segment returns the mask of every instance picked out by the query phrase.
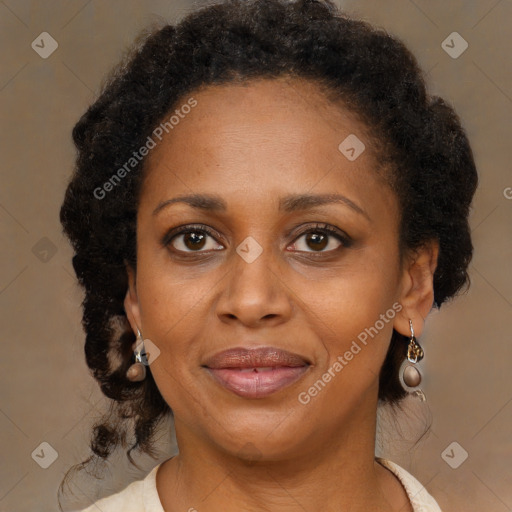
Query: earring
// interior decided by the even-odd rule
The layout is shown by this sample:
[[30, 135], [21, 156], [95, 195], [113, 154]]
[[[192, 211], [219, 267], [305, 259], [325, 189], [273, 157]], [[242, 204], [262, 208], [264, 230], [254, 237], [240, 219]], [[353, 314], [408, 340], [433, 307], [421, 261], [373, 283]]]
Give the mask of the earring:
[[407, 350], [407, 358], [402, 365], [400, 373], [401, 377], [401, 383], [406, 390], [419, 397], [423, 402], [425, 399], [425, 394], [420, 390], [416, 388], [420, 385], [422, 378], [421, 374], [415, 364], [422, 360], [424, 356], [424, 351], [417, 341], [414, 332], [412, 320], [409, 320], [411, 333]]
[[408, 346], [407, 355], [408, 360], [412, 363], [416, 363], [421, 360], [424, 356], [424, 352], [423, 350], [417, 341], [415, 336], [413, 327], [412, 320], [409, 320], [410, 325], [411, 335]]
[[144, 362], [146, 361], [144, 342], [142, 335], [139, 329], [137, 327], [137, 338], [134, 349], [135, 359], [136, 362], [129, 367], [126, 373], [126, 378], [132, 382], [136, 382], [144, 380], [146, 376], [146, 370]]

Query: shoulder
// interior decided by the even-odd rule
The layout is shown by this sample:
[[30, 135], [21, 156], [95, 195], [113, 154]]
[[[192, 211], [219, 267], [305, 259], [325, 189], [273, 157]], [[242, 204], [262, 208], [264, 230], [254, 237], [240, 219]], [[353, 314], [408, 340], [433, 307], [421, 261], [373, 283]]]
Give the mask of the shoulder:
[[412, 504], [414, 512], [442, 512], [439, 506], [435, 500], [418, 480], [404, 469], [394, 462], [381, 458], [377, 458], [378, 462], [395, 474], [402, 484]]
[[99, 509], [103, 512], [118, 512], [122, 510], [124, 512], [164, 512], [163, 508], [159, 499], [156, 486], [156, 473], [160, 464], [153, 468], [147, 476], [142, 480], [138, 480], [131, 483], [121, 491], [117, 493], [103, 498], [97, 501], [90, 506], [77, 512], [98, 512]]

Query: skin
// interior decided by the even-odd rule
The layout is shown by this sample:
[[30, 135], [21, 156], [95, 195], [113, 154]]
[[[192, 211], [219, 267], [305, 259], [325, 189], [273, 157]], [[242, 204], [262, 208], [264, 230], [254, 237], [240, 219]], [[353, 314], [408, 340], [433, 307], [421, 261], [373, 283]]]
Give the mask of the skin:
[[[162, 395], [173, 411], [180, 454], [162, 464], [157, 475], [157, 489], [165, 511], [171, 512], [195, 509], [200, 512], [222, 511], [412, 511], [403, 487], [393, 474], [374, 461], [378, 376], [394, 329], [409, 336], [409, 318], [419, 338], [433, 301], [433, 276], [439, 251], [435, 242], [400, 259], [398, 244], [398, 201], [378, 170], [378, 158], [363, 126], [349, 110], [329, 102], [316, 84], [297, 79], [282, 79], [204, 87], [192, 95], [199, 103], [150, 153], [138, 208], [137, 272], [128, 266], [129, 288], [124, 305], [132, 328], [157, 345], [161, 354], [149, 367]], [[313, 363], [298, 382], [265, 398], [249, 399], [235, 395], [217, 384], [202, 366], [206, 358], [227, 348], [273, 345], [306, 357]], [[298, 394], [309, 389], [351, 347], [352, 341], [398, 302], [402, 309], [306, 406], [298, 401]], [[333, 203], [291, 212], [278, 211], [278, 200], [288, 194], [341, 194], [353, 202], [362, 213], [346, 203]], [[219, 195], [227, 205], [226, 211], [204, 211], [182, 202], [154, 210], [170, 198], [193, 193]], [[199, 223], [215, 230], [216, 238], [207, 235], [203, 245], [186, 244], [187, 235], [178, 235], [166, 245], [161, 241], [173, 227]], [[304, 232], [317, 233], [316, 223], [331, 225], [351, 237], [349, 245], [328, 234], [323, 246], [310, 242]], [[350, 133], [364, 141], [367, 149], [352, 163], [337, 148]], [[249, 264], [235, 250], [250, 235], [264, 251]]]

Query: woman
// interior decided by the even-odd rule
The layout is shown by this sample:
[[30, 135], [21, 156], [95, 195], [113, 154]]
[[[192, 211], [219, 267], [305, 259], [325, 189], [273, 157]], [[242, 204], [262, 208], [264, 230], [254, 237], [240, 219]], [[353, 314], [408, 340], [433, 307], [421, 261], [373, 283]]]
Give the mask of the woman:
[[85, 509], [161, 512], [190, 511], [440, 511], [437, 503], [414, 477], [393, 462], [375, 457], [376, 414], [379, 403], [398, 404], [409, 392], [422, 396], [417, 365], [424, 355], [419, 340], [429, 311], [457, 293], [468, 282], [467, 268], [472, 252], [467, 213], [478, 181], [471, 149], [456, 113], [441, 98], [429, 96], [415, 59], [399, 40], [362, 22], [346, 18], [330, 1], [230, 0], [195, 11], [176, 26], [169, 25], [152, 33], [114, 73], [100, 96], [75, 127], [73, 135], [78, 151], [77, 166], [60, 213], [63, 226], [75, 249], [74, 268], [85, 290], [84, 315], [86, 363], [115, 407], [112, 417], [94, 428], [91, 460], [106, 459], [117, 445], [126, 446], [127, 420], [134, 420], [135, 447], [152, 454], [152, 436], [160, 420], [173, 414], [179, 454], [156, 466], [145, 479]]

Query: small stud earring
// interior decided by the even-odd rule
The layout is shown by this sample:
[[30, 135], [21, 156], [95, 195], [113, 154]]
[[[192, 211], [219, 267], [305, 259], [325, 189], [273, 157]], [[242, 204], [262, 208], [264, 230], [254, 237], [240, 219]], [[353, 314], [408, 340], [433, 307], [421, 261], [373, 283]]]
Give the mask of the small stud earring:
[[137, 327], [137, 339], [135, 343], [134, 352], [136, 362], [129, 367], [126, 373], [126, 378], [133, 382], [138, 382], [144, 380], [146, 376], [146, 370], [144, 362], [145, 358], [145, 352], [144, 341], [141, 332]]
[[425, 394], [420, 390], [416, 389], [420, 384], [422, 380], [421, 374], [415, 365], [424, 358], [424, 351], [417, 341], [414, 332], [412, 320], [409, 320], [411, 334], [409, 340], [407, 351], [407, 360], [405, 360], [400, 371], [401, 381], [404, 388], [409, 392], [418, 397], [423, 401], [425, 400]]

